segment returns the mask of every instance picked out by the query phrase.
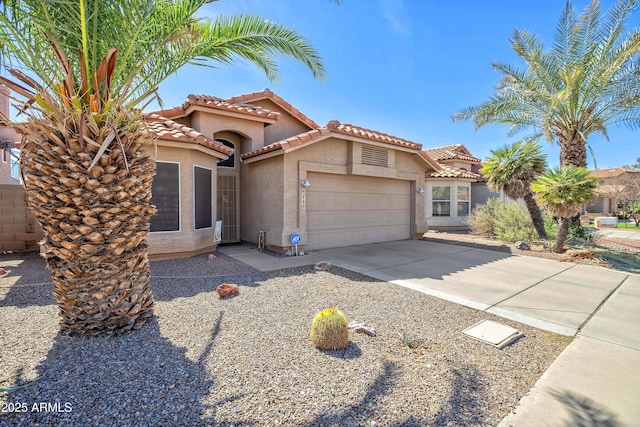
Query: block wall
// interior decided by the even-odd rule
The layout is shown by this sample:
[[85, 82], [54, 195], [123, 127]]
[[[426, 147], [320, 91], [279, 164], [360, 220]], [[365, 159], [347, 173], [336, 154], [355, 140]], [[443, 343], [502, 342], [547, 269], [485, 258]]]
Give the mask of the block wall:
[[39, 251], [39, 246], [38, 242], [42, 239], [42, 234], [40, 226], [36, 219], [27, 209], [25, 191], [21, 185], [0, 185], [0, 253], [11, 251]]

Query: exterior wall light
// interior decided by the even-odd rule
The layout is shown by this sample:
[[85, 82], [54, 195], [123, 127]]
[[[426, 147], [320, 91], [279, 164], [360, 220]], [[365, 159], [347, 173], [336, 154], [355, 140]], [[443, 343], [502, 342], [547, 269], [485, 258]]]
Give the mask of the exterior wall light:
[[421, 194], [425, 192], [423, 188], [418, 188], [417, 191], [417, 193]]
[[310, 182], [309, 181], [305, 179], [306, 180], [301, 181], [300, 185], [305, 188], [307, 188], [311, 186]]

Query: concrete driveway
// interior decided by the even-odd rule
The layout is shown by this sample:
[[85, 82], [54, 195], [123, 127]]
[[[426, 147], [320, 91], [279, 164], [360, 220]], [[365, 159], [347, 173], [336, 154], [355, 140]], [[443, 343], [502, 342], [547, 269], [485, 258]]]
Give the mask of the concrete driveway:
[[559, 262], [545, 259], [513, 255], [492, 251], [432, 242], [411, 240], [310, 251], [312, 255], [330, 261], [334, 264], [383, 280], [464, 305], [547, 330], [566, 335], [573, 336], [580, 330], [605, 300], [627, 280], [628, 275], [618, 272], [590, 266]]

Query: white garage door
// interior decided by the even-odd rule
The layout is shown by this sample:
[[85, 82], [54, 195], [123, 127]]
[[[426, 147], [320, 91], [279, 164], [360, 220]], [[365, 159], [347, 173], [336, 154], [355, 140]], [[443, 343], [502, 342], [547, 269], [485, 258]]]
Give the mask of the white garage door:
[[317, 249], [407, 239], [411, 237], [410, 228], [410, 185], [409, 181], [367, 177], [316, 173], [308, 173], [308, 179], [312, 184], [307, 190], [306, 203], [308, 240], [307, 249]]

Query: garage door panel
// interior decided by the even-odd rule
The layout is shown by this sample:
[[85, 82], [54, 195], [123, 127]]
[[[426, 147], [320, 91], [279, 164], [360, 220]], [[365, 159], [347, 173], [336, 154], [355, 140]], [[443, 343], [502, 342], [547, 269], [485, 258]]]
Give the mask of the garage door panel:
[[308, 178], [312, 184], [307, 193], [307, 213], [308, 249], [322, 248], [405, 239], [410, 237], [410, 183], [406, 181], [370, 177], [309, 173]]

